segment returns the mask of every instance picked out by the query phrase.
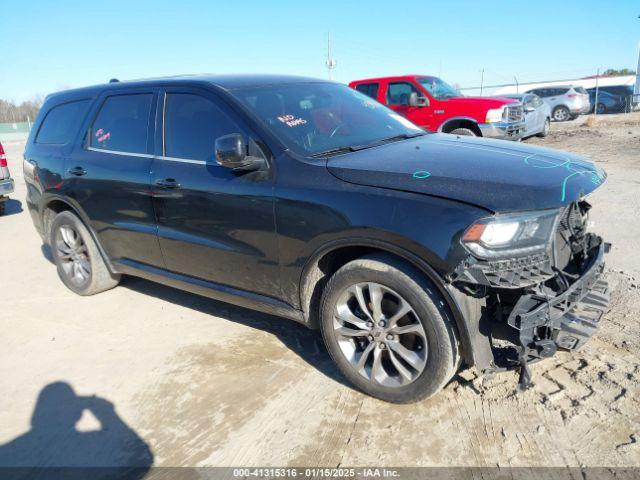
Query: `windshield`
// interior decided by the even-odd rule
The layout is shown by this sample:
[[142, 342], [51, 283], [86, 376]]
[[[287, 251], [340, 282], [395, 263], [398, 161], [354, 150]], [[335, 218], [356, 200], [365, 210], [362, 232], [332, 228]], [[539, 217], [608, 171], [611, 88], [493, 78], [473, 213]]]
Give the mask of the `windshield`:
[[371, 98], [344, 85], [329, 83], [299, 83], [237, 90], [230, 92], [262, 120], [275, 135], [289, 148], [298, 153], [309, 156], [342, 149], [351, 149], [364, 148], [386, 141], [411, 137], [426, 133], [406, 119]]
[[464, 96], [460, 92], [439, 78], [435, 77], [423, 77], [418, 79], [419, 83], [435, 98], [440, 100], [449, 98], [460, 97]]

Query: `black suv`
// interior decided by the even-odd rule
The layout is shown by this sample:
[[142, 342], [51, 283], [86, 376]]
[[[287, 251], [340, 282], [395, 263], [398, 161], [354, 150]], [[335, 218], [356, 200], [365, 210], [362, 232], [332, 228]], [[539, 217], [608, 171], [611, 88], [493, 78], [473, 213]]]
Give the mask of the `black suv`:
[[522, 388], [530, 385], [530, 362], [554, 355], [557, 348], [576, 350], [593, 334], [607, 305], [607, 285], [601, 277], [606, 243], [586, 229], [589, 205], [583, 198], [603, 182], [606, 174], [588, 161], [567, 153], [500, 141], [425, 132], [376, 101], [343, 85], [319, 80], [276, 76], [205, 76], [113, 83], [49, 95], [27, 141], [24, 167], [28, 190], [27, 204], [37, 230], [49, 246], [64, 285], [80, 295], [91, 295], [116, 286], [122, 274], [139, 276], [213, 298], [281, 316], [320, 329], [330, 355], [344, 375], [361, 390], [388, 401], [407, 402], [433, 395], [450, 380], [463, 362], [482, 374], [510, 367], [519, 369]]

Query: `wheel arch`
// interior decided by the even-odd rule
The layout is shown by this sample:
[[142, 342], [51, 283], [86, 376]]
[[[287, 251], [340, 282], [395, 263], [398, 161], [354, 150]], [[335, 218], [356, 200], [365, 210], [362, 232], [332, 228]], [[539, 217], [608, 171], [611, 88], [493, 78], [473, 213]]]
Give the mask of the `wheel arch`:
[[69, 211], [77, 216], [83, 224], [91, 236], [108, 268], [111, 273], [118, 273], [114, 268], [101, 244], [97, 234], [91, 226], [88, 218], [81, 209], [70, 200], [65, 197], [58, 195], [47, 195], [43, 200], [41, 209], [41, 213], [43, 232], [43, 242], [51, 247], [50, 242], [50, 227], [53, 220], [57, 214], [63, 211]]
[[459, 117], [454, 117], [447, 120], [439, 127], [438, 131], [444, 133], [448, 133], [452, 131], [457, 128], [467, 128], [473, 131], [477, 136], [482, 137], [482, 133], [478, 125], [477, 120], [471, 117], [461, 116]]
[[445, 284], [441, 276], [425, 260], [405, 249], [396, 245], [375, 239], [353, 238], [330, 242], [319, 249], [309, 258], [302, 271], [299, 286], [300, 303], [305, 321], [308, 326], [314, 329], [319, 327], [319, 314], [320, 300], [324, 286], [333, 273], [348, 262], [372, 253], [383, 253], [391, 256], [407, 264], [416, 269], [433, 283], [444, 300], [453, 317], [461, 347], [463, 361], [469, 365], [473, 365], [472, 341], [467, 323], [460, 306]]

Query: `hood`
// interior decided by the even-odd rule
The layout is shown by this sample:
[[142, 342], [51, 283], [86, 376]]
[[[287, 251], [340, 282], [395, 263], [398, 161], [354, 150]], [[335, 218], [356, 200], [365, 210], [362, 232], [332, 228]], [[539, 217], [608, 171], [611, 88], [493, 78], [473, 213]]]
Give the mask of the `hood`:
[[514, 103], [518, 103], [518, 100], [510, 98], [490, 97], [477, 97], [463, 96], [461, 97], [454, 97], [443, 100], [451, 104], [459, 104], [466, 107], [475, 106], [480, 107], [482, 106], [488, 109], [494, 108], [498, 108], [504, 105]]
[[462, 137], [446, 134], [429, 134], [418, 138], [388, 144], [334, 157], [328, 159], [327, 167], [334, 176], [351, 183], [419, 193], [447, 198], [479, 206], [497, 213], [557, 208], [576, 200], [596, 189], [606, 178], [605, 172], [589, 161], [576, 155], [551, 149], [536, 147], [519, 143], [470, 137]]

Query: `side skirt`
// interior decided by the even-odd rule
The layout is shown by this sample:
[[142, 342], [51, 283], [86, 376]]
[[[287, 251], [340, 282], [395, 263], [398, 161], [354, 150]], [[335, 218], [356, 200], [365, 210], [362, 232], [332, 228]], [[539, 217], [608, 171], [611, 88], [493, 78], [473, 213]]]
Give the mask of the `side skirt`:
[[129, 275], [143, 278], [154, 282], [190, 292], [199, 295], [265, 313], [290, 319], [308, 326], [304, 318], [303, 312], [292, 307], [286, 303], [270, 297], [245, 291], [240, 289], [173, 272], [127, 259], [120, 259], [113, 262], [118, 272]]

